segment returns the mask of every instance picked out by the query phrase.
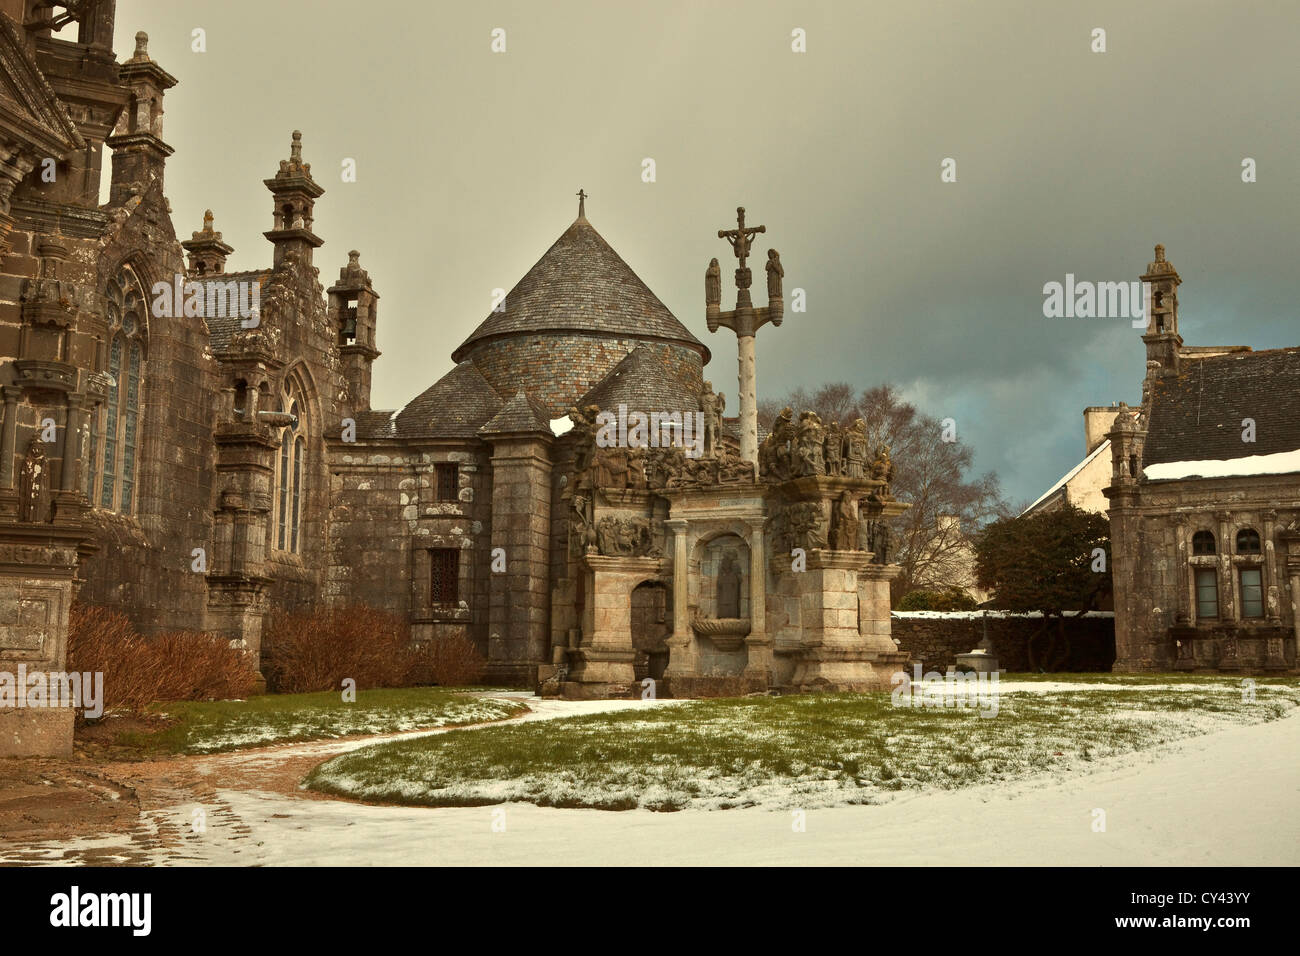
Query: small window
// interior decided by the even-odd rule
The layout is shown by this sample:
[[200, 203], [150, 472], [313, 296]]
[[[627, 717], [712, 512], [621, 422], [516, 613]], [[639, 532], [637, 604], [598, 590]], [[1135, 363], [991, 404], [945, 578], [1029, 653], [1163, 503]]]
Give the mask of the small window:
[[458, 500], [458, 467], [455, 463], [435, 465], [436, 491], [436, 500], [443, 502], [453, 502]]
[[451, 548], [430, 549], [431, 563], [431, 580], [430, 603], [435, 606], [454, 606], [458, 604], [459, 562], [460, 554], [459, 549]]
[[1236, 548], [1238, 554], [1259, 554], [1261, 551], [1261, 540], [1258, 532], [1253, 529], [1243, 529], [1238, 532], [1236, 540]]
[[1216, 552], [1216, 540], [1214, 534], [1209, 531], [1203, 530], [1195, 533], [1192, 539], [1192, 545], [1193, 555], [1199, 556], [1208, 555], [1214, 555]]
[[345, 346], [355, 344], [357, 336], [358, 300], [347, 299], [341, 309], [341, 316], [340, 343]]
[[1243, 618], [1263, 618], [1262, 581], [1260, 568], [1244, 568], [1239, 571]]
[[1204, 569], [1196, 571], [1197, 617], [1203, 620], [1218, 618], [1217, 576], [1215, 570]]

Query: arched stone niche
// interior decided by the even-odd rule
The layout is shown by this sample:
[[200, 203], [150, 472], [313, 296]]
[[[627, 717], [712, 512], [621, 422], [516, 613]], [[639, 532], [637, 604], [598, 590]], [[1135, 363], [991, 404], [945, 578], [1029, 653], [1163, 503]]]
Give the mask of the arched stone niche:
[[696, 591], [698, 614], [700, 618], [748, 618], [750, 614], [750, 549], [746, 540], [737, 533], [727, 532], [700, 542], [697, 546], [698, 573]]

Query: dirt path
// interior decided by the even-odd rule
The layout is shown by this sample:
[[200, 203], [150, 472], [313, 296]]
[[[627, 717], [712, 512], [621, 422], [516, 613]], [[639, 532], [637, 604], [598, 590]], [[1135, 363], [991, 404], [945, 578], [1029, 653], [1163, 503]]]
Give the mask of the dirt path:
[[381, 742], [505, 724], [565, 717], [669, 702], [617, 701], [573, 702], [535, 698], [523, 693], [479, 694], [525, 701], [531, 711], [506, 720], [469, 725], [269, 746], [212, 755], [177, 756], [153, 761], [90, 763], [85, 760], [25, 759], [0, 760], [0, 864], [179, 865], [202, 863], [212, 858], [214, 841], [231, 845], [218, 854], [234, 865], [249, 851], [251, 830], [227, 799], [231, 792], [256, 792], [292, 800], [339, 800], [300, 788], [300, 782], [313, 767], [332, 756]]

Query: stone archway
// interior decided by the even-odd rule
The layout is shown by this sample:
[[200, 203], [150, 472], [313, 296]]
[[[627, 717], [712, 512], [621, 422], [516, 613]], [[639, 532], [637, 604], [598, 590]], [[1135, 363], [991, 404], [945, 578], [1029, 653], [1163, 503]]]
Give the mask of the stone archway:
[[668, 637], [672, 634], [672, 601], [669, 589], [664, 583], [657, 581], [648, 581], [638, 584], [633, 590], [631, 596], [631, 636], [636, 655], [633, 665], [636, 681], [649, 677], [657, 681], [662, 679], [669, 657]]

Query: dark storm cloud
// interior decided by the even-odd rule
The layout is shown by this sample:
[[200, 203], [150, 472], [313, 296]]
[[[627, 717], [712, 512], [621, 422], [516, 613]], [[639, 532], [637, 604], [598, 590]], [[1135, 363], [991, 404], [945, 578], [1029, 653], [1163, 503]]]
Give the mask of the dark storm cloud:
[[[701, 274], [741, 203], [783, 255], [787, 288], [806, 288], [810, 310], [759, 334], [759, 396], [839, 378], [864, 386], [891, 380], [937, 417], [954, 416], [981, 469], [997, 469], [1014, 498], [1034, 498], [1082, 456], [1082, 407], [1138, 398], [1144, 357], [1138, 333], [1118, 319], [1044, 319], [1042, 285], [1071, 273], [1094, 282], [1136, 279], [1161, 241], [1183, 277], [1181, 331], [1189, 344], [1247, 343], [1258, 348], [1296, 344], [1297, 92], [1300, 13], [1288, 3], [939, 4], [767, 3], [410, 5], [334, 2], [121, 3], [118, 18], [119, 57], [129, 57], [135, 28], [151, 32], [150, 54], [182, 81], [167, 97], [168, 189], [182, 236], [212, 207], [239, 269], [266, 263], [270, 205], [261, 183], [287, 153], [289, 130], [304, 130], [304, 155], [327, 192], [317, 205], [316, 231], [327, 241], [315, 259], [327, 286], [355, 246], [382, 295], [374, 406], [401, 406], [450, 367], [449, 353], [487, 315], [492, 288], [512, 286], [573, 219], [579, 185], [589, 191], [588, 217], [668, 306], [714, 351], [713, 381], [735, 381], [735, 338], [704, 330]], [[1259, 183], [1243, 185], [1239, 165], [1247, 155], [1259, 161]], [[489, 54], [489, 30], [507, 29], [508, 53]], [[342, 158], [357, 159], [358, 183], [339, 182]], [[807, 30], [808, 53], [790, 53], [790, 30]], [[1107, 53], [1089, 52], [1092, 28], [1107, 29]], [[939, 182], [942, 158], [957, 160], [957, 183]], [[640, 182], [642, 158], [657, 160], [657, 183]], [[207, 53], [189, 51], [194, 27], [207, 30]]]

